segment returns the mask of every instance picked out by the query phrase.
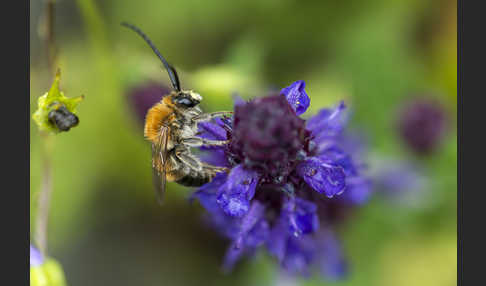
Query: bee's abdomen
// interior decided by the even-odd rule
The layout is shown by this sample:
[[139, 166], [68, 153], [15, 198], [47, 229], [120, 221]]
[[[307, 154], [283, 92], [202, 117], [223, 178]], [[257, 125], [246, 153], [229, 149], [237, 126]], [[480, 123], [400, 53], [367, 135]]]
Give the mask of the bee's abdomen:
[[194, 170], [191, 170], [184, 175], [178, 179], [177, 178], [176, 183], [186, 186], [191, 187], [196, 187], [201, 186], [211, 181], [216, 174], [215, 171], [208, 168], [203, 167], [203, 169], [198, 171]]
[[211, 181], [212, 177], [210, 176], [194, 176], [190, 174], [183, 177], [176, 181], [176, 183], [177, 183], [184, 186], [192, 187], [196, 187], [201, 186]]

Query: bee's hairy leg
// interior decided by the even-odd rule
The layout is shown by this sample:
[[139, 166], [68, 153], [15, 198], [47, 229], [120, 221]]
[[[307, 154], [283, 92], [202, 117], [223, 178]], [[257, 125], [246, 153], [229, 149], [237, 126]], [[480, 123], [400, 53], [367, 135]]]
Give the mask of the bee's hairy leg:
[[219, 117], [225, 115], [230, 115], [234, 113], [231, 111], [217, 111], [219, 112], [205, 113], [201, 114], [194, 117], [191, 119], [195, 122], [203, 122], [212, 120], [214, 118]]
[[215, 166], [203, 163], [203, 168], [211, 170], [217, 172], [221, 172], [225, 171], [223, 172], [229, 171], [229, 168], [225, 167]]
[[188, 166], [192, 169], [197, 171], [201, 171], [203, 167], [203, 165], [200, 161], [200, 160], [190, 153], [188, 149], [187, 149], [183, 147], [175, 150], [174, 155], [176, 158]]
[[215, 146], [222, 146], [227, 144], [231, 141], [227, 140], [213, 140], [197, 137], [191, 137], [187, 138], [183, 138], [181, 143], [189, 147], [195, 147], [208, 146], [206, 147]]

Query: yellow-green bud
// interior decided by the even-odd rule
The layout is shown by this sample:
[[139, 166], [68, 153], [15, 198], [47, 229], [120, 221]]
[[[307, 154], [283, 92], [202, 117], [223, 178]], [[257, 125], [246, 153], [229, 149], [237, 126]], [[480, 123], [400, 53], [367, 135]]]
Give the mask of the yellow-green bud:
[[[64, 93], [59, 89], [60, 73], [58, 69], [54, 82], [49, 91], [38, 99], [38, 108], [35, 112], [32, 117], [41, 131], [45, 131], [57, 133], [61, 131], [67, 131], [69, 128], [77, 125], [78, 120], [76, 114], [76, 108], [80, 101], [83, 100], [84, 96], [80, 96], [72, 98], [64, 97]], [[67, 118], [67, 122], [62, 122], [63, 127], [60, 128], [56, 121], [57, 117], [67, 115], [73, 118]], [[50, 112], [54, 110], [54, 114]], [[55, 113], [59, 110], [58, 114]], [[70, 125], [69, 122], [73, 122]]]

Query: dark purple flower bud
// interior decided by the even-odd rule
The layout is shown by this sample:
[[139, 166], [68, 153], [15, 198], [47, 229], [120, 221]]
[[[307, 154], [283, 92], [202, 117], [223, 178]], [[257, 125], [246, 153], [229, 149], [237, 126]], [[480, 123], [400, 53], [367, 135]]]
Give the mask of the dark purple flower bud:
[[446, 115], [441, 105], [436, 101], [424, 99], [421, 99], [408, 103], [404, 106], [399, 114], [398, 127], [400, 135], [406, 144], [414, 151], [419, 154], [428, 154], [434, 151], [441, 141], [446, 130]]
[[41, 265], [44, 261], [44, 258], [43, 258], [41, 253], [34, 247], [31, 244], [30, 246], [30, 267], [35, 266]]
[[128, 100], [136, 116], [140, 122], [144, 122], [147, 111], [155, 104], [160, 101], [163, 97], [171, 92], [171, 89], [161, 84], [153, 82], [150, 82], [138, 85], [130, 89], [128, 93]]
[[271, 181], [280, 176], [285, 176], [289, 174], [291, 165], [304, 145], [306, 136], [305, 121], [297, 116], [284, 96], [270, 96], [268, 97], [258, 98], [243, 105], [237, 105], [235, 108], [233, 134], [232, 141], [230, 145], [230, 149], [235, 161], [239, 161], [247, 167], [259, 171], [263, 176], [265, 180]]
[[325, 162], [317, 158], [311, 158], [297, 165], [297, 173], [303, 178], [306, 183], [316, 191], [320, 193], [324, 193], [327, 197], [331, 198], [342, 193], [345, 187], [345, 174], [342, 167]]
[[288, 87], [282, 89], [280, 94], [285, 96], [287, 100], [292, 107], [298, 116], [299, 115], [303, 114], [308, 108], [310, 104], [310, 99], [305, 91], [305, 82], [301, 80], [293, 83]]

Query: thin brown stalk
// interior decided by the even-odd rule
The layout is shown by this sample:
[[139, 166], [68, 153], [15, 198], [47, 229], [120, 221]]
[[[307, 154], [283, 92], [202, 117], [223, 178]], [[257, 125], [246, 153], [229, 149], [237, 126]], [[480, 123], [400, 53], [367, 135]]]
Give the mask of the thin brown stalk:
[[55, 17], [54, 0], [46, 0], [46, 30], [45, 41], [47, 56], [49, 74], [54, 76], [56, 68], [55, 65], [57, 52], [55, 42], [55, 36], [54, 29]]
[[[40, 189], [35, 226], [35, 238], [37, 246], [44, 257], [47, 256], [48, 242], [48, 222], [50, 201], [52, 190], [51, 146], [50, 146], [52, 138], [48, 133], [41, 133], [42, 155], [42, 180]], [[55, 42], [54, 23], [55, 19], [54, 0], [46, 0], [45, 18], [46, 22], [46, 29], [45, 42], [47, 54], [47, 59], [49, 76], [49, 80], [53, 79], [55, 72], [56, 56], [57, 52]]]
[[43, 256], [47, 256], [47, 241], [48, 237], [47, 233], [48, 225], [48, 218], [51, 194], [52, 192], [52, 182], [51, 161], [50, 159], [51, 155], [49, 143], [49, 139], [51, 139], [48, 134], [41, 134], [42, 140], [42, 179], [38, 204], [36, 220], [35, 236], [38, 247]]

